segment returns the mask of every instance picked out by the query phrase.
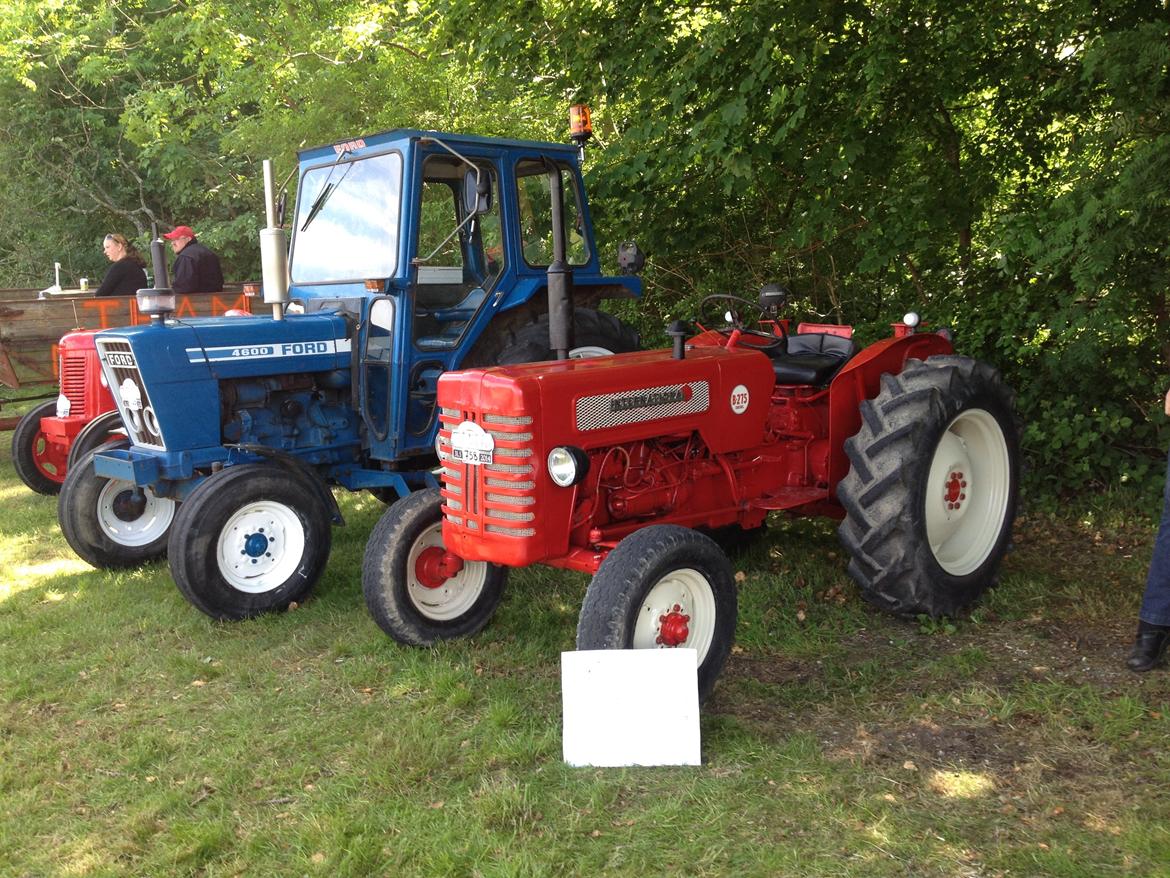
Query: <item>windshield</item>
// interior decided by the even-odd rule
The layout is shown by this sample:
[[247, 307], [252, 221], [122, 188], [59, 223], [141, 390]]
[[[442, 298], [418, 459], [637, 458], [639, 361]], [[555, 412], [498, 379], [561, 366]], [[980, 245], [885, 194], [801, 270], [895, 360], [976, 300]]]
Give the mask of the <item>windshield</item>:
[[[294, 284], [393, 277], [396, 269], [402, 174], [402, 158], [396, 152], [337, 165], [327, 165], [307, 171], [301, 183], [291, 261], [291, 279]], [[310, 221], [310, 212], [315, 209], [316, 213]]]

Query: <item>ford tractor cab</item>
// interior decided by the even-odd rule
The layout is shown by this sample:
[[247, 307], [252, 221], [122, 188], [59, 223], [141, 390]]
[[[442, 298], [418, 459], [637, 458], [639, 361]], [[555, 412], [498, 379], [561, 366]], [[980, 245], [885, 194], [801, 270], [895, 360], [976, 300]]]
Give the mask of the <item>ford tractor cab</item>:
[[[320, 574], [330, 549], [330, 523], [343, 523], [331, 486], [370, 491], [389, 501], [435, 485], [438, 376], [455, 368], [616, 353], [638, 349], [633, 330], [594, 308], [601, 299], [640, 296], [640, 281], [631, 275], [603, 275], [583, 187], [578, 146], [397, 130], [302, 151], [290, 243], [284, 230], [270, 163], [265, 163], [267, 227], [261, 231], [264, 302], [272, 314], [202, 319], [175, 318], [160, 241], [152, 247], [158, 288], [139, 291], [139, 309], [153, 316], [150, 324], [98, 333], [97, 351], [128, 437], [81, 460], [63, 484], [58, 514], [64, 535], [79, 556], [96, 567], [122, 567], [168, 554], [175, 582], [193, 604], [215, 618], [242, 618], [304, 600]], [[624, 265], [640, 263], [636, 248], [626, 244]], [[567, 328], [550, 335], [550, 309]]]

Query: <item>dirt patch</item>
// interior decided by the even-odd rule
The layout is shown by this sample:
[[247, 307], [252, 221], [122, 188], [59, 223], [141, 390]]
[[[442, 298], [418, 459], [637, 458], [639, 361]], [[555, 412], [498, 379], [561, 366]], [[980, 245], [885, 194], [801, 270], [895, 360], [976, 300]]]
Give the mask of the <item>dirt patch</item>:
[[[1048, 715], [1035, 693], [1070, 693], [1070, 698], [1086, 697], [1100, 703], [1140, 701], [1150, 705], [1170, 704], [1170, 670], [1135, 676], [1122, 665], [1129, 645], [1129, 624], [1114, 620], [1070, 627], [1045, 621], [997, 622], [946, 636], [916, 634], [916, 627], [877, 616], [874, 627], [844, 639], [842, 654], [822, 660], [734, 654], [708, 711], [736, 718], [759, 734], [775, 739], [801, 733], [815, 736], [827, 758], [866, 764], [896, 772], [911, 763], [915, 770], [946, 767], [988, 771], [1010, 785], [1014, 777], [1080, 780], [1119, 768], [1139, 754], [1139, 747], [1124, 755], [1095, 741], [1092, 729], [1080, 729], [1075, 711], [1066, 710], [1058, 719]], [[859, 692], [850, 687], [851, 669], [876, 663], [889, 670], [889, 683], [867, 679]], [[786, 687], [800, 686], [813, 700], [796, 707], [783, 697]], [[1022, 700], [1001, 718], [1002, 705]], [[972, 692], [986, 691], [986, 708]], [[1053, 740], [1053, 723], [1060, 727], [1059, 740]], [[965, 663], [964, 654], [976, 656]]]

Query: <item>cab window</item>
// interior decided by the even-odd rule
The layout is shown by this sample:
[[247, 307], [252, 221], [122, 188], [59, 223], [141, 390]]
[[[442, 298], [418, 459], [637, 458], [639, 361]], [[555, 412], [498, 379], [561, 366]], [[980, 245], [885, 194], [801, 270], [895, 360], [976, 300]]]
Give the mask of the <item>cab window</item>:
[[[521, 161], [517, 166], [517, 192], [522, 253], [526, 264], [535, 267], [545, 267], [553, 261], [552, 199], [549, 170], [543, 161]], [[584, 230], [584, 221], [580, 206], [575, 176], [568, 167], [562, 166], [559, 171], [564, 195], [564, 222], [566, 238], [566, 259], [571, 265], [584, 265], [590, 256]]]

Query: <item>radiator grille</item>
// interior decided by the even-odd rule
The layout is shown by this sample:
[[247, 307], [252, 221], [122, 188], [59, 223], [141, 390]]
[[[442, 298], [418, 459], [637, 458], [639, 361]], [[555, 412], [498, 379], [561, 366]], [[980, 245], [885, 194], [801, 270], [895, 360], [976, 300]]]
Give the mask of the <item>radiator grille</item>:
[[[535, 474], [532, 423], [532, 416], [517, 416], [444, 408], [440, 412], [439, 450], [445, 515], [452, 524], [472, 530], [509, 537], [527, 537], [535, 534]], [[492, 464], [470, 465], [451, 458], [451, 431], [465, 420], [476, 423], [491, 435], [494, 444]]]
[[123, 339], [96, 339], [97, 347], [107, 381], [133, 444], [165, 451], [165, 443], [153, 405], [130, 344]]
[[86, 404], [86, 361], [92, 356], [90, 351], [70, 351], [62, 355], [60, 366], [60, 378], [61, 392], [69, 401], [71, 414], [80, 414], [87, 413]]

